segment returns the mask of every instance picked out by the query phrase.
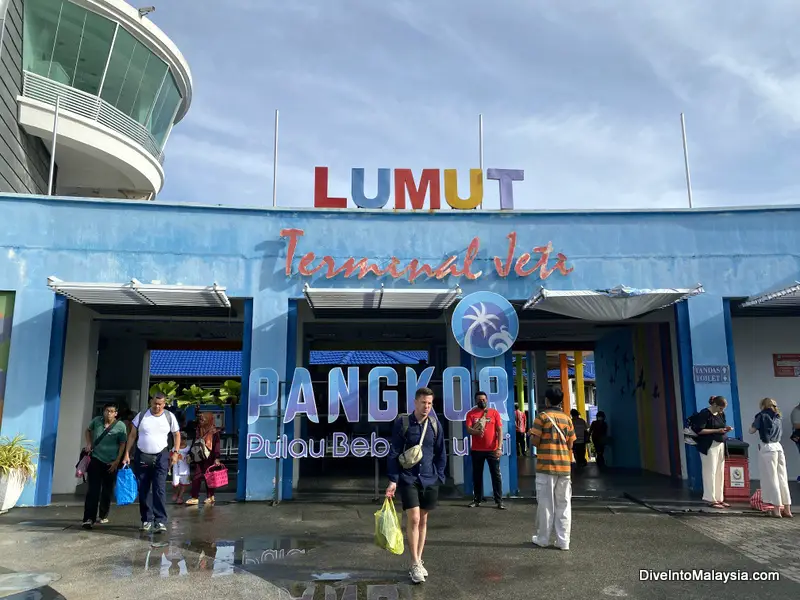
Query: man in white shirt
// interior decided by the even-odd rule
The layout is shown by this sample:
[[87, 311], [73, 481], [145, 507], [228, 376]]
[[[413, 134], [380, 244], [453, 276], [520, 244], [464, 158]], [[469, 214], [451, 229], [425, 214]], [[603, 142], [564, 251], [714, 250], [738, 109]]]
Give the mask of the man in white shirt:
[[165, 409], [166, 396], [158, 391], [151, 400], [150, 409], [137, 415], [133, 421], [125, 452], [124, 464], [131, 464], [130, 449], [135, 448], [132, 466], [138, 480], [140, 512], [142, 523], [141, 530], [147, 532], [153, 530], [157, 533], [167, 531], [166, 492], [166, 481], [169, 468], [169, 454], [168, 441], [170, 432], [174, 436], [173, 451], [177, 452], [180, 448], [180, 434], [178, 422], [174, 415]]

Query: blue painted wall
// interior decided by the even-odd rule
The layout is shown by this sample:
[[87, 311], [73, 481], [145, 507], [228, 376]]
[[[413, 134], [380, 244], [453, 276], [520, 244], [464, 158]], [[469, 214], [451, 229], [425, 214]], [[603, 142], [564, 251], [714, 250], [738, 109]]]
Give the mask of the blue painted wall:
[[611, 438], [611, 442], [606, 451], [606, 461], [609, 466], [636, 469], [641, 468], [639, 425], [635, 392], [636, 381], [634, 369], [635, 364], [632, 332], [628, 329], [623, 329], [602, 337], [596, 344], [594, 354], [596, 378], [596, 401], [599, 409], [605, 412]]
[[[272, 367], [286, 380], [288, 299], [301, 297], [303, 284], [372, 288], [381, 283], [374, 277], [326, 280], [320, 272], [310, 279], [296, 274], [297, 262], [306, 251], [331, 255], [340, 260], [350, 256], [376, 258], [385, 266], [394, 255], [405, 264], [412, 257], [438, 264], [453, 253], [463, 257], [472, 238], [479, 233], [481, 244], [473, 269], [484, 273], [479, 279], [417, 280], [416, 287], [451, 287], [458, 283], [465, 293], [488, 289], [512, 299], [526, 299], [542, 284], [551, 289], [596, 289], [622, 284], [638, 287], [688, 287], [702, 282], [708, 297], [690, 300], [690, 329], [699, 332], [692, 336], [692, 361], [726, 362], [727, 353], [722, 297], [747, 296], [799, 278], [800, 208], [770, 210], [570, 213], [428, 212], [239, 209], [154, 203], [15, 196], [2, 196], [0, 206], [6, 222], [14, 224], [0, 232], [0, 289], [17, 292], [2, 431], [3, 436], [21, 432], [39, 444], [47, 437], [43, 424], [54, 299], [45, 282], [51, 274], [68, 281], [126, 282], [133, 278], [170, 284], [207, 285], [214, 281], [227, 287], [229, 296], [253, 298], [251, 354], [252, 368]], [[563, 253], [574, 271], [566, 277], [556, 272], [543, 282], [536, 276], [503, 278], [494, 273], [493, 257], [504, 259], [508, 251], [508, 233], [518, 233], [517, 254], [553, 242], [552, 267], [557, 253]], [[247, 499], [272, 499], [276, 461], [254, 460], [247, 466]], [[287, 241], [279, 236], [282, 228], [303, 228], [291, 278], [284, 273]], [[248, 429], [272, 440], [277, 438], [277, 420], [266, 416]], [[409, 283], [382, 278], [386, 287], [406, 287]], [[33, 503], [33, 491], [25, 490], [23, 503]], [[715, 390], [697, 390], [702, 399]]]

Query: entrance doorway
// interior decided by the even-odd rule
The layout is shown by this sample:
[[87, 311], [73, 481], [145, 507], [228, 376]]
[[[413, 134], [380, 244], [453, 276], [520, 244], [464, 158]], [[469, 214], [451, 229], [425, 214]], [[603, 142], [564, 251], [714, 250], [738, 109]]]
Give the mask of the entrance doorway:
[[[595, 322], [539, 311], [520, 311], [520, 334], [513, 348], [523, 369], [521, 399], [519, 391], [519, 377], [515, 374], [515, 398], [526, 407], [528, 430], [538, 411], [544, 409], [544, 391], [550, 386], [560, 386], [564, 394], [564, 410], [568, 413], [577, 408], [588, 429], [596, 418], [598, 410], [604, 412], [609, 436], [603, 452], [607, 470], [597, 469], [594, 445], [587, 439], [586, 466], [578, 466], [573, 455], [573, 478], [576, 494], [601, 491], [609, 483], [605, 473], [647, 472], [678, 480], [686, 476], [685, 450], [679, 436], [683, 420], [677, 364], [674, 310], [670, 307], [621, 321]], [[534, 494], [536, 456], [518, 459], [519, 490], [524, 495]]]
[[[369, 419], [370, 371], [380, 367], [390, 370], [374, 381], [372, 393], [382, 400], [387, 393], [397, 395], [397, 414], [407, 413], [407, 394], [414, 394], [426, 369], [433, 367], [433, 373], [426, 385], [434, 391], [434, 411], [443, 415], [442, 373], [448, 365], [447, 330], [444, 311], [458, 296], [452, 291], [432, 290], [424, 303], [417, 300], [417, 308], [409, 309], [397, 302], [394, 308], [380, 309], [378, 300], [373, 304], [359, 300], [359, 305], [368, 307], [348, 309], [325, 304], [319, 296], [308, 294], [309, 302], [298, 302], [297, 319], [298, 344], [296, 366], [308, 369], [311, 376], [318, 422], [312, 422], [303, 414], [283, 427], [295, 438], [302, 438], [316, 449], [324, 439], [325, 455], [320, 457], [290, 458], [292, 489], [283, 488], [284, 497], [327, 494], [375, 499], [386, 485], [385, 442], [379, 442], [377, 458], [370, 448], [366, 456], [335, 456], [333, 450], [335, 440], [363, 438], [371, 445], [373, 439], [390, 440], [394, 419], [376, 422]], [[349, 419], [338, 396], [333, 404], [338, 407], [338, 417], [329, 417], [330, 375], [338, 369], [349, 386], [358, 390], [358, 416]], [[349, 368], [358, 368], [358, 383], [349, 381]], [[415, 290], [409, 293], [420, 299], [423, 292]], [[440, 422], [447, 429], [450, 425], [443, 417]], [[287, 469], [281, 472], [288, 481]]]
[[249, 300], [228, 298], [221, 287], [191, 288], [180, 286], [158, 286], [146, 294], [147, 300], [136, 301], [131, 285], [65, 284], [56, 280], [50, 287], [68, 298], [66, 334], [55, 457], [51, 491], [53, 495], [83, 493], [86, 485], [74, 477], [74, 465], [84, 442], [84, 430], [91, 419], [102, 414], [103, 406], [110, 402], [117, 404], [121, 420], [132, 420], [137, 413], [148, 408], [152, 385], [169, 389], [167, 408], [175, 414], [182, 430], [190, 440], [194, 437], [193, 421], [199, 409], [213, 412], [222, 434], [222, 462], [228, 467], [229, 485], [221, 493], [235, 492], [238, 455], [238, 399], [220, 392], [224, 387], [233, 390], [250, 367], [242, 362], [242, 341], [245, 328], [244, 306]]

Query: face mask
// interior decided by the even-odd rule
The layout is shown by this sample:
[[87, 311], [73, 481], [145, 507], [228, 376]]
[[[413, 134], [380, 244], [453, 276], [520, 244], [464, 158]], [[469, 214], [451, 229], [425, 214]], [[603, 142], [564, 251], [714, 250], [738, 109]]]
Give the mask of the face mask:
[[485, 409], [486, 407], [486, 401], [480, 400], [477, 402], [477, 406], [481, 409]]

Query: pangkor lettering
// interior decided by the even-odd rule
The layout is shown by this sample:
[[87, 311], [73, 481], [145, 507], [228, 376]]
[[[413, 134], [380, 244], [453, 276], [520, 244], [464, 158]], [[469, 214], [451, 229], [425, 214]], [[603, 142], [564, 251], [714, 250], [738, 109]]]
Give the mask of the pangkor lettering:
[[[449, 276], [466, 278], [475, 281], [483, 275], [483, 271], [475, 271], [473, 265], [480, 248], [480, 237], [474, 237], [467, 248], [463, 261], [459, 262], [459, 255], [452, 255], [437, 264], [431, 264], [418, 258], [409, 259], [403, 268], [403, 261], [393, 255], [386, 265], [376, 259], [351, 257], [339, 262], [330, 255], [322, 256], [318, 262], [316, 253], [310, 250], [301, 256], [296, 271], [294, 265], [299, 239], [305, 235], [304, 229], [288, 228], [280, 230], [280, 236], [289, 240], [285, 264], [285, 273], [288, 278], [296, 273], [302, 276], [311, 277], [323, 270], [325, 279], [332, 279], [342, 274], [345, 279], [356, 275], [359, 280], [371, 274], [379, 278], [386, 276], [396, 279], [407, 278], [411, 283], [421, 276], [441, 280]], [[507, 255], [503, 258], [495, 256], [492, 263], [498, 276], [507, 278], [512, 272], [519, 277], [537, 276], [544, 281], [556, 271], [565, 276], [573, 271], [575, 267], [567, 267], [567, 257], [561, 253], [556, 253], [554, 266], [550, 266], [551, 257], [554, 251], [552, 241], [542, 246], [537, 246], [516, 256], [517, 232], [510, 232], [507, 237], [509, 241]]]
[[[392, 422], [401, 412], [398, 389], [399, 375], [393, 367], [381, 366], [370, 369], [367, 379], [367, 393], [368, 421], [373, 422]], [[360, 422], [360, 369], [356, 366], [349, 366], [346, 378], [341, 367], [331, 369], [328, 374], [327, 398], [329, 423], [335, 422], [343, 412], [348, 422]], [[252, 371], [249, 379], [248, 424], [255, 424], [261, 416], [276, 416], [281, 379], [275, 369], [261, 368]], [[442, 372], [444, 417], [450, 421], [464, 421], [472, 403], [472, 384], [470, 371], [464, 367], [448, 367]], [[311, 374], [307, 368], [295, 368], [283, 412], [283, 423], [292, 422], [297, 416], [304, 416], [314, 423], [320, 423]], [[507, 405], [509, 393], [508, 374], [504, 368], [495, 365], [482, 368], [479, 374], [479, 388], [487, 393], [489, 406], [497, 409], [503, 421], [508, 421]], [[429, 386], [436, 367], [427, 367], [418, 375], [412, 367], [406, 367], [406, 389], [404, 414], [414, 411], [414, 395], [417, 388]], [[456, 397], [456, 380], [461, 394]], [[322, 450], [309, 448], [308, 453]], [[380, 391], [383, 382], [387, 389]]]
[[[327, 456], [337, 458], [356, 457], [385, 458], [390, 452], [390, 441], [373, 433], [369, 438], [359, 436], [352, 438], [343, 432], [335, 432], [329, 448], [325, 439], [307, 440], [297, 438], [290, 440], [284, 434], [277, 440], [269, 440], [256, 433], [247, 433], [247, 459], [254, 458], [280, 459], [321, 458]], [[471, 443], [469, 435], [462, 438], [449, 438], [452, 455], [465, 456], [469, 453]], [[505, 434], [502, 449], [503, 455], [509, 456], [511, 449], [510, 434]]]

